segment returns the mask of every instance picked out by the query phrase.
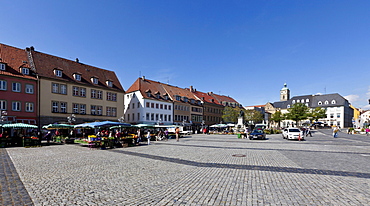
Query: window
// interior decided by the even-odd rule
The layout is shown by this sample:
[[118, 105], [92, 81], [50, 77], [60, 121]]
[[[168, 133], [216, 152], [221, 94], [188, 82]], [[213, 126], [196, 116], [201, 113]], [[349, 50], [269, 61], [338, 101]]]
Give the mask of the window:
[[96, 90], [92, 89], [91, 92], [91, 98], [96, 98], [97, 97], [96, 92]]
[[176, 95], [176, 99], [177, 101], [181, 101], [181, 96]]
[[168, 121], [171, 121], [171, 115], [168, 115]]
[[339, 113], [337, 113], [337, 118], [340, 118], [341, 116], [341, 114]]
[[99, 80], [98, 82], [98, 78], [94, 77], [92, 77], [91, 80], [93, 84], [98, 84]]
[[334, 118], [334, 113], [331, 113], [330, 116], [330, 118]]
[[60, 87], [60, 94], [65, 94], [66, 96], [67, 92], [67, 85], [63, 84], [61, 84]]
[[[171, 105], [168, 105], [168, 110], [171, 110]], [[170, 119], [169, 121], [171, 121]]]
[[80, 104], [80, 114], [86, 114], [86, 105], [84, 104]]
[[106, 116], [111, 116], [115, 117], [117, 115], [116, 111], [118, 110], [114, 107], [106, 107]]
[[6, 66], [4, 65], [6, 64], [0, 63], [0, 70], [6, 71], [5, 70]]
[[146, 102], [146, 107], [149, 108], [150, 107], [150, 103], [148, 102]]
[[290, 108], [290, 105], [287, 105], [287, 108]]
[[163, 104], [160, 104], [160, 109], [163, 109]]
[[318, 105], [322, 105], [322, 102], [320, 101], [319, 100]]
[[79, 96], [79, 88], [75, 86], [73, 86], [73, 96]]
[[150, 114], [148, 113], [146, 113], [146, 120], [150, 120]]
[[98, 90], [97, 93], [97, 99], [102, 99], [102, 91]]
[[309, 99], [306, 99], [307, 104], [309, 101]]
[[137, 103], [137, 108], [140, 108], [140, 102]]
[[55, 69], [54, 72], [55, 76], [60, 77], [62, 77], [62, 73], [63, 75], [62, 70]]
[[79, 113], [79, 104], [75, 103], [73, 103], [72, 108], [72, 113], [77, 114]]
[[0, 100], [0, 110], [6, 110], [7, 109], [6, 104], [7, 106], [7, 101], [5, 100]]
[[110, 101], [117, 101], [117, 93], [107, 92], [107, 100]]
[[151, 103], [151, 108], [154, 108], [154, 103]]
[[22, 74], [27, 75], [29, 75], [29, 68], [22, 68]]
[[97, 115], [102, 115], [102, 106], [97, 106], [97, 110], [95, 111], [97, 111]]
[[159, 109], [159, 105], [160, 104], [156, 103], [156, 109]]
[[113, 87], [113, 82], [108, 80], [107, 79], [106, 83], [108, 87]]
[[151, 120], [154, 121], [154, 114], [152, 112], [151, 116]]
[[330, 103], [326, 100], [324, 104], [326, 105]]
[[91, 105], [91, 110], [90, 108], [91, 114], [92, 115], [96, 115], [97, 114], [96, 110], [97, 108], [96, 107], [98, 106], [95, 105]]
[[26, 102], [26, 109], [25, 107], [26, 112], [33, 112], [34, 110], [34, 103]]
[[140, 119], [140, 113], [137, 113], [137, 121], [141, 120]]
[[292, 104], [296, 103], [295, 102], [295, 100], [292, 100]]
[[59, 93], [59, 84], [55, 83], [52, 83], [52, 93]]
[[81, 81], [81, 75], [79, 74], [74, 74], [74, 76], [75, 80], [80, 81]]
[[7, 82], [4, 80], [0, 80], [0, 90], [7, 90]]
[[34, 86], [31, 84], [26, 84], [25, 87], [25, 92], [29, 94], [33, 94], [34, 92]]
[[135, 103], [132, 103], [132, 109], [135, 109]]
[[21, 90], [21, 84], [19, 83], [14, 82], [13, 84], [12, 82], [12, 91], [15, 92], [20, 92]]
[[86, 97], [86, 88], [80, 88], [80, 97]]
[[67, 113], [67, 103], [65, 102], [60, 102], [60, 112], [63, 113]]
[[54, 113], [58, 113], [59, 111], [59, 102], [53, 101], [52, 102], [52, 112]]
[[336, 104], [336, 102], [337, 101], [333, 100], [332, 99], [331, 104]]
[[17, 101], [13, 101], [12, 104], [12, 111], [20, 111], [21, 109], [21, 102]]

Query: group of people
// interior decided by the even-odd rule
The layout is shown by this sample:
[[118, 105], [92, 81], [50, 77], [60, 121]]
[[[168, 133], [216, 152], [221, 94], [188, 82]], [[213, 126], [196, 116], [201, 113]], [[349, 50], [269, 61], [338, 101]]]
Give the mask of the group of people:
[[[156, 138], [156, 141], [161, 140], [159, 141], [163, 140], [168, 141], [169, 137], [169, 133], [168, 129], [165, 129], [164, 131], [161, 129], [157, 131], [149, 129], [148, 130], [147, 128], [145, 137], [147, 140], [147, 144], [150, 145], [150, 141], [151, 141], [152, 134], [154, 134]], [[141, 129], [138, 129], [137, 132], [137, 143], [141, 142], [141, 139], [143, 135], [143, 133]], [[177, 143], [179, 140], [180, 134], [180, 130], [179, 127], [176, 127], [175, 131], [176, 139]]]

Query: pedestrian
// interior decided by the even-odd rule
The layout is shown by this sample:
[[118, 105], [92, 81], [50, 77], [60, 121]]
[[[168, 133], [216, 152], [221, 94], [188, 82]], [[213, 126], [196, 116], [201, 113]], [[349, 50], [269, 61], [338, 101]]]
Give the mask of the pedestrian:
[[137, 143], [138, 145], [141, 141], [141, 131], [139, 128], [137, 131]]
[[43, 137], [46, 139], [47, 143], [48, 146], [50, 143], [51, 137], [52, 139], [52, 135], [51, 131], [48, 131], [46, 135]]
[[336, 125], [334, 128], [333, 126], [333, 136], [335, 139], [338, 135], [339, 129]]
[[150, 130], [148, 130], [147, 133], [147, 144], [150, 145], [150, 138], [151, 140]]
[[306, 138], [309, 134], [311, 138], [312, 136], [310, 127], [307, 127], [306, 132]]
[[168, 141], [168, 133], [169, 135], [168, 130], [167, 128], [164, 133], [165, 135], [165, 140]]
[[179, 142], [179, 134], [180, 132], [179, 127], [176, 127], [175, 131], [176, 137], [176, 141]]
[[366, 135], [367, 137], [370, 131], [370, 129], [368, 128], [365, 129]]

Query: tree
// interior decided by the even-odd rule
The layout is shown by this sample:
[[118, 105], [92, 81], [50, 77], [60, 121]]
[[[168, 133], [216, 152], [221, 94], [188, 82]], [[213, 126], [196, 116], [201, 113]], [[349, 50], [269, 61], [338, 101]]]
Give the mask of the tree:
[[292, 107], [288, 109], [288, 113], [286, 113], [286, 119], [288, 119], [292, 120], [296, 122], [296, 125], [298, 125], [299, 121], [303, 120], [308, 118], [309, 109], [305, 104], [301, 103], [297, 103], [290, 106]]
[[258, 123], [262, 122], [263, 118], [263, 114], [262, 113], [255, 110], [246, 110], [244, 113], [245, 120], [248, 121], [253, 121], [254, 123]]
[[278, 127], [280, 128], [280, 125], [281, 121], [285, 119], [286, 118], [284, 114], [279, 110], [277, 111], [273, 114], [271, 116], [270, 120], [276, 123], [278, 123]]
[[235, 108], [227, 106], [224, 109], [223, 113], [222, 118], [224, 122], [229, 122], [236, 123], [240, 112], [240, 108]]
[[322, 118], [326, 118], [327, 117], [326, 110], [326, 109], [320, 107], [316, 107], [316, 108], [311, 110], [308, 114], [308, 117], [311, 123], [312, 123], [313, 120], [317, 121]]

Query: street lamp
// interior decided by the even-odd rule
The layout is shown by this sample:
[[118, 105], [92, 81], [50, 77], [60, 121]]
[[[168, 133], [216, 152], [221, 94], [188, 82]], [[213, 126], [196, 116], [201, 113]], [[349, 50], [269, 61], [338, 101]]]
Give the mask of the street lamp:
[[[5, 116], [7, 116], [7, 112], [6, 111], [2, 111], [1, 114], [1, 119], [0, 117], [1, 125], [3, 125], [3, 121], [4, 123], [7, 117]], [[2, 134], [3, 132], [3, 126], [2, 128]]]
[[157, 125], [160, 125], [162, 120], [160, 119], [158, 120], [157, 121]]
[[76, 121], [75, 117], [77, 117], [73, 114], [71, 114], [71, 115], [67, 117], [67, 122], [68, 120], [69, 124], [71, 124]]

